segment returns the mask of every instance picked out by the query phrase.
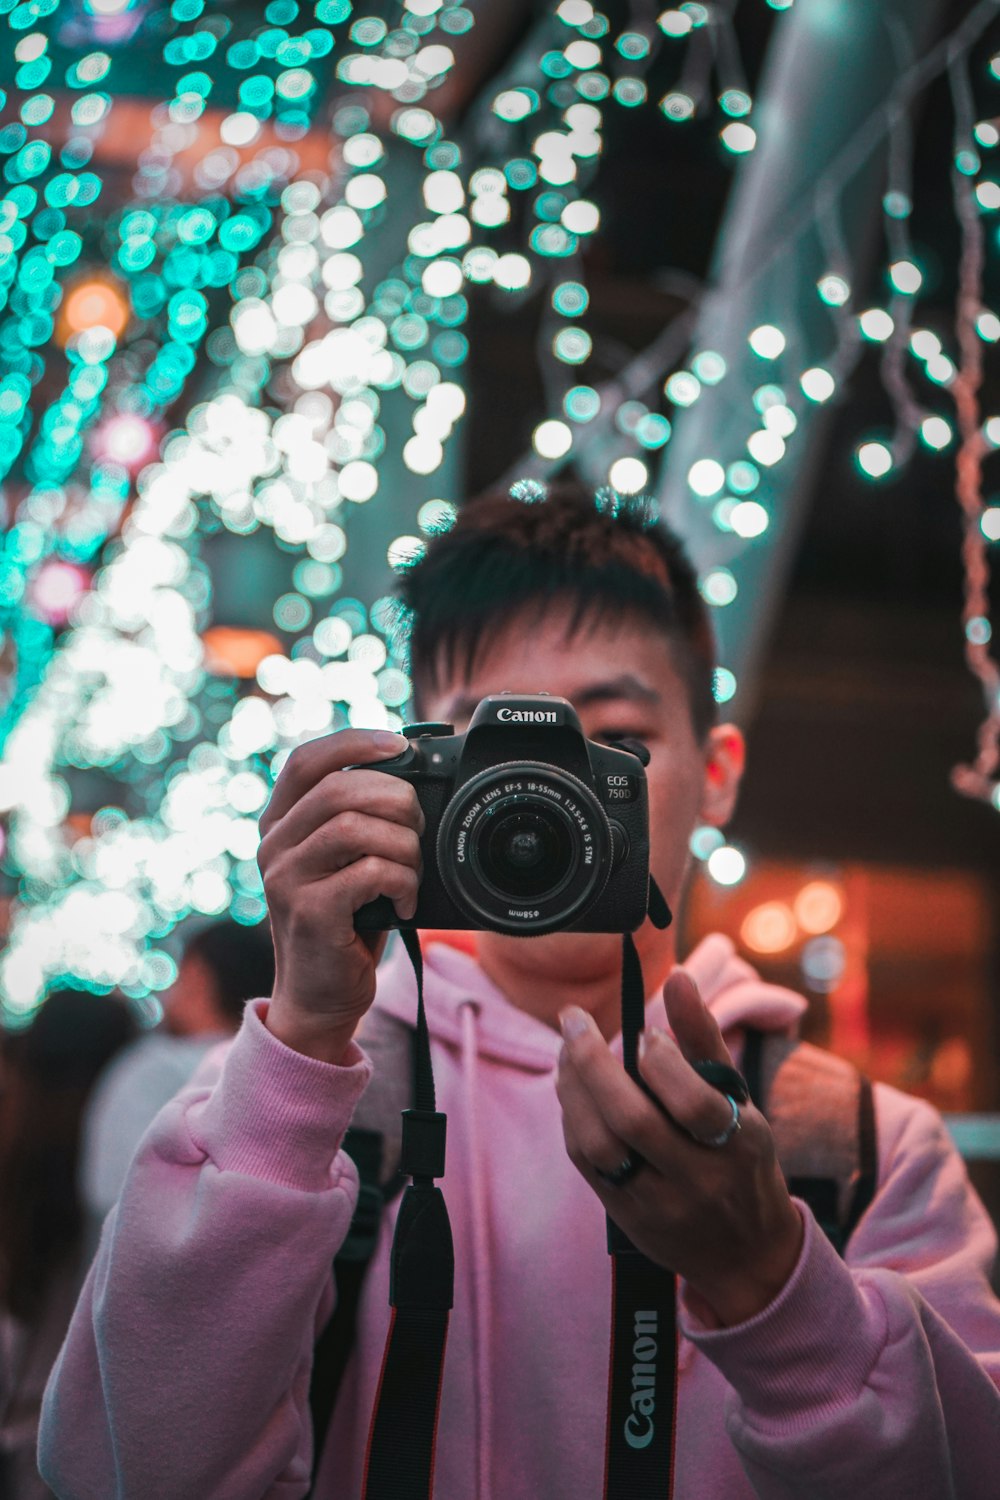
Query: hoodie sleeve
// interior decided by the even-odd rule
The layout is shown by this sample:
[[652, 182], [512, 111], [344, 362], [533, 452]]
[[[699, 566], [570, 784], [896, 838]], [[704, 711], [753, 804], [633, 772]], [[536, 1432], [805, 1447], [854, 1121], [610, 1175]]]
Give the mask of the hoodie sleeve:
[[1000, 1470], [1000, 1307], [987, 1279], [997, 1246], [992, 1226], [934, 1109], [878, 1085], [876, 1095], [881, 1150], [879, 1191], [849, 1244], [846, 1262], [838, 1257], [804, 1205], [805, 1238], [797, 1268], [779, 1296], [755, 1318], [733, 1328], [708, 1331], [686, 1311], [683, 1330], [723, 1374], [730, 1386], [726, 1425], [759, 1500], [843, 1500], [843, 1496], [898, 1495], [910, 1500], [993, 1500]]
[[117, 1207], [113, 1210], [47, 1389], [40, 1438], [40, 1471], [61, 1500], [248, 1500], [292, 1500], [308, 1490], [312, 1456], [308, 1396], [313, 1341], [332, 1304], [331, 1262], [348, 1229], [357, 1195], [356, 1169], [339, 1147], [371, 1068], [356, 1045], [345, 1066], [336, 1067], [302, 1056], [281, 1044], [263, 1025], [267, 1002], [252, 1003], [214, 1085], [200, 1077], [163, 1109], [137, 1153]]

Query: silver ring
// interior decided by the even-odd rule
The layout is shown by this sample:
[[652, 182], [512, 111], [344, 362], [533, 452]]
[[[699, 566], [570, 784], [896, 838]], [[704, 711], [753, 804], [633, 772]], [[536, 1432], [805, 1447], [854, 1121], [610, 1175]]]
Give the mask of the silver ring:
[[734, 1134], [741, 1129], [739, 1104], [732, 1095], [726, 1094], [725, 1098], [731, 1108], [732, 1116], [726, 1127], [719, 1133], [712, 1137], [703, 1137], [692, 1132], [688, 1132], [697, 1143], [710, 1148], [720, 1148], [728, 1144]]
[[608, 1171], [595, 1167], [594, 1169], [599, 1177], [610, 1186], [620, 1188], [633, 1178], [642, 1164], [642, 1158], [637, 1155], [626, 1155], [618, 1166]]

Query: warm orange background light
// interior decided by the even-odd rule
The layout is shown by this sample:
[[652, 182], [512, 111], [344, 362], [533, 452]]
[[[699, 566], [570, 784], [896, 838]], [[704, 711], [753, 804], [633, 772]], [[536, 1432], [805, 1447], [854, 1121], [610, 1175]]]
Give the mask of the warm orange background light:
[[[810, 1004], [801, 1024], [804, 1037], [851, 1061], [874, 1078], [923, 1097], [945, 1111], [989, 1110], [997, 1099], [997, 1060], [995, 1007], [995, 892], [987, 876], [963, 871], [842, 863], [834, 870], [798, 862], [758, 858], [737, 887], [723, 888], [704, 875], [693, 883], [683, 915], [682, 952], [690, 951], [709, 931], [729, 934], [766, 980], [804, 994]], [[810, 957], [835, 934], [844, 964], [829, 986], [814, 979]]]
[[769, 901], [753, 908], [744, 919], [740, 929], [741, 937], [745, 944], [756, 952], [767, 953], [778, 953], [790, 946], [799, 934], [791, 909], [782, 901]]
[[63, 305], [60, 321], [60, 336], [64, 344], [70, 336], [94, 327], [107, 327], [117, 339], [125, 328], [129, 317], [129, 308], [127, 299], [119, 287], [110, 281], [96, 277], [89, 277], [76, 284], [68, 294]]
[[232, 675], [242, 679], [253, 678], [261, 661], [268, 655], [282, 654], [283, 649], [279, 640], [268, 632], [215, 625], [203, 633], [202, 640], [205, 650], [205, 666], [208, 671], [216, 675]]
[[843, 896], [835, 886], [825, 881], [814, 881], [804, 886], [795, 899], [794, 906], [795, 917], [803, 931], [815, 935], [827, 932], [836, 926], [843, 913]]

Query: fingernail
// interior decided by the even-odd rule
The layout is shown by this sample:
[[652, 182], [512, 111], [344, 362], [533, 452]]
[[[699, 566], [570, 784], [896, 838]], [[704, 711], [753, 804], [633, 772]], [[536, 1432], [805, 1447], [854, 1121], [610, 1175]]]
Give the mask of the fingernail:
[[404, 735], [382, 730], [373, 732], [373, 740], [376, 748], [387, 753], [398, 754], [407, 748], [408, 742]]
[[560, 1013], [559, 1020], [563, 1036], [567, 1042], [571, 1041], [585, 1034], [590, 1028], [592, 1023], [588, 1015], [578, 1007], [569, 1007]]

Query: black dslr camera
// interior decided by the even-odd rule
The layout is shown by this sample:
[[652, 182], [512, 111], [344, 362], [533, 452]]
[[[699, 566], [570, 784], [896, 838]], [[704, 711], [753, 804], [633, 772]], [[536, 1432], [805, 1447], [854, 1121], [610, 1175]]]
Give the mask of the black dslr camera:
[[648, 912], [649, 844], [645, 746], [630, 741], [625, 749], [586, 740], [572, 704], [559, 697], [503, 694], [482, 699], [465, 734], [456, 735], [450, 724], [416, 724], [403, 730], [412, 743], [400, 756], [366, 767], [412, 782], [427, 822], [423, 841], [424, 874], [414, 918], [402, 923], [384, 896], [359, 908], [354, 921], [359, 931], [395, 928], [482, 929], [529, 936], [561, 930], [626, 933], [639, 928]]

